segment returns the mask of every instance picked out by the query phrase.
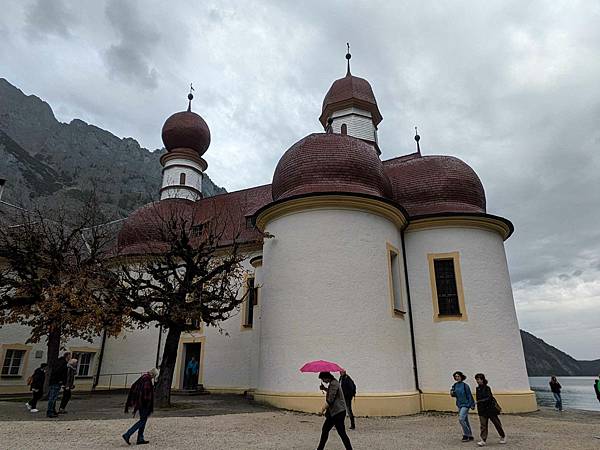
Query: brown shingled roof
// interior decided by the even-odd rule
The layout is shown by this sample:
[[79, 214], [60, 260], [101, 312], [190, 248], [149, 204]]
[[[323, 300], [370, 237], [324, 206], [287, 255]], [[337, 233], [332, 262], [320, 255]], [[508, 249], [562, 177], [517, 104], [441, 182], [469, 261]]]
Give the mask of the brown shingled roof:
[[203, 199], [196, 202], [182, 199], [167, 199], [144, 206], [132, 213], [123, 225], [118, 238], [118, 254], [125, 255], [148, 253], [150, 248], [161, 250], [154, 227], [157, 222], [153, 215], [187, 211], [199, 224], [219, 213], [226, 218], [228, 226], [222, 245], [230, 244], [235, 235], [240, 243], [262, 242], [262, 236], [247, 220], [257, 211], [272, 202], [299, 195], [331, 192], [352, 193], [378, 196], [384, 199], [391, 199], [405, 208], [411, 218], [440, 213], [457, 214], [473, 213], [477, 214], [486, 213], [485, 193], [480, 180], [472, 168], [459, 159], [451, 156], [421, 156], [416, 153], [381, 162], [372, 147], [358, 139], [337, 134], [312, 134], [293, 145], [280, 160], [274, 175], [273, 185], [265, 185]]
[[162, 129], [162, 140], [168, 152], [177, 148], [188, 148], [197, 151], [200, 156], [204, 154], [210, 145], [211, 137], [209, 127], [201, 116], [191, 111], [183, 111], [171, 115], [165, 122]]
[[322, 107], [322, 113], [319, 119], [324, 127], [328, 118], [334, 110], [338, 110], [347, 107], [355, 106], [371, 112], [376, 127], [383, 119], [378, 107], [372, 88], [367, 80], [352, 75], [349, 73], [344, 77], [333, 82], [324, 99]]
[[220, 244], [224, 246], [232, 243], [234, 237], [240, 243], [260, 242], [263, 236], [245, 220], [252, 216], [256, 210], [271, 201], [271, 185], [264, 185], [257, 187], [210, 197], [194, 202], [183, 199], [167, 199], [145, 205], [132, 213], [124, 223], [119, 233], [116, 252], [120, 255], [131, 255], [148, 253], [162, 250], [160, 227], [161, 221], [172, 215], [189, 218], [196, 224], [201, 224], [214, 217], [218, 217], [221, 223], [226, 223], [225, 233]]
[[479, 178], [473, 169], [461, 160], [451, 156], [422, 156], [417, 153], [385, 161], [383, 165], [392, 185], [394, 200], [405, 208], [411, 217], [440, 213], [486, 213], [486, 202], [484, 188]]
[[373, 146], [366, 143], [359, 139], [346, 135], [337, 134], [313, 133], [292, 145], [281, 158], [276, 168], [273, 178], [272, 191], [274, 200], [310, 193], [343, 192], [364, 194], [385, 197], [391, 195], [391, 186], [384, 172], [383, 166]]

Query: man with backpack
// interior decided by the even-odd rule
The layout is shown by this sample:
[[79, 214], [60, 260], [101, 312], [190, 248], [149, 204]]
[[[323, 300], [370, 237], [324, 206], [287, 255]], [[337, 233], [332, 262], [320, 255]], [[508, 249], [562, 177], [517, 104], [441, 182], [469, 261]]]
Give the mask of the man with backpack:
[[28, 402], [26, 404], [27, 409], [32, 413], [36, 413], [40, 410], [37, 409], [37, 403], [43, 395], [43, 391], [47, 367], [47, 363], [42, 363], [27, 380], [28, 385], [29, 385], [32, 392], [32, 399]]
[[140, 419], [125, 433], [122, 436], [126, 443], [130, 446], [130, 438], [137, 430], [137, 445], [150, 443], [144, 439], [144, 432], [147, 420], [153, 411], [154, 395], [154, 390], [153, 381], [158, 375], [158, 369], [152, 368], [149, 372], [142, 375], [130, 388], [125, 407], [125, 413], [129, 412], [129, 407], [133, 408], [133, 415], [135, 418], [135, 413], [139, 411], [139, 415]]
[[347, 412], [349, 416], [351, 425], [350, 424], [350, 429], [355, 429], [355, 420], [352, 409], [352, 401], [356, 394], [356, 386], [354, 382], [351, 377], [347, 374], [345, 370], [340, 370], [340, 376], [339, 380], [343, 392], [346, 405]]

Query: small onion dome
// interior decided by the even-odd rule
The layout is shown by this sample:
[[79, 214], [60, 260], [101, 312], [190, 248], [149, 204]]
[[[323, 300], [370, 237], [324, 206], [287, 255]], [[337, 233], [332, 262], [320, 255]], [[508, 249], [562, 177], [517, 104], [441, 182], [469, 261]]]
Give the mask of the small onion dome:
[[187, 148], [195, 150], [201, 157], [209, 147], [211, 139], [209, 127], [201, 116], [191, 111], [183, 111], [171, 115], [165, 122], [162, 129], [162, 140], [167, 150], [171, 151], [178, 148]]
[[290, 147], [281, 158], [275, 170], [272, 185], [272, 191], [273, 201], [302, 194], [331, 192], [340, 193], [357, 193], [383, 197], [388, 196], [391, 191], [390, 183], [384, 172], [383, 164], [380, 160], [374, 147], [361, 140], [347, 135], [335, 134], [314, 133], [307, 136]]
[[137, 255], [150, 254], [154, 252], [159, 252], [165, 249], [164, 237], [170, 220], [185, 221], [191, 225], [195, 216], [195, 204], [192, 200], [177, 198], [170, 198], [144, 205], [132, 213], [125, 221], [117, 236], [117, 249], [119, 255]]
[[394, 200], [403, 206], [412, 217], [431, 214], [448, 213], [486, 213], [486, 202], [484, 188], [479, 178], [473, 169], [460, 159], [450, 156], [425, 156], [411, 155], [384, 162], [385, 171], [391, 181]]
[[377, 126], [383, 119], [378, 107], [372, 88], [367, 80], [352, 75], [348, 72], [345, 77], [337, 80], [331, 86], [324, 99], [322, 107], [322, 113], [319, 119], [325, 128], [328, 119], [333, 111], [348, 107], [355, 106], [371, 112], [375, 126]]

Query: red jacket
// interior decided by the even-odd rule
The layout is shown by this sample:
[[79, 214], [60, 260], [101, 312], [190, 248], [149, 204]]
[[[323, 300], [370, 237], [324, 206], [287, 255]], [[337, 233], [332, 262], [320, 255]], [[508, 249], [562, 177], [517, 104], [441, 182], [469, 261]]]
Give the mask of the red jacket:
[[133, 414], [140, 410], [145, 410], [149, 416], [153, 411], [154, 393], [154, 389], [151, 375], [146, 373], [139, 378], [130, 388], [125, 407], [126, 414], [131, 406], [133, 409]]

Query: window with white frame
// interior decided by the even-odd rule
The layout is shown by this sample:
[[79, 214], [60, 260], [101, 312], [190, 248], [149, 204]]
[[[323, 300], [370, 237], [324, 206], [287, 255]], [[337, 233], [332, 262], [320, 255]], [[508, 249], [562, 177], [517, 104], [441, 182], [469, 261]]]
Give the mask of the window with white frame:
[[21, 373], [23, 363], [25, 354], [25, 350], [7, 349], [6, 351], [4, 360], [2, 368], [1, 375], [6, 376], [19, 376]]
[[78, 360], [76, 376], [80, 377], [84, 377], [91, 376], [92, 367], [93, 365], [93, 361], [95, 353], [91, 352], [75, 352], [72, 357]]

